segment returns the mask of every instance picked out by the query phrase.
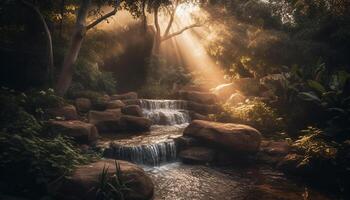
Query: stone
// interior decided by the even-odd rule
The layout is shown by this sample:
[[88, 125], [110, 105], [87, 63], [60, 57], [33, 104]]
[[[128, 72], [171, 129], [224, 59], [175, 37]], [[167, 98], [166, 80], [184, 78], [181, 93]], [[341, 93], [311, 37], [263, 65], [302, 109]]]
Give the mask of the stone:
[[242, 103], [248, 98], [246, 97], [240, 93], [236, 92], [238, 93], [233, 93], [226, 102], [227, 103], [231, 105], [236, 105], [240, 103]]
[[119, 131], [123, 129], [123, 128], [120, 123], [120, 119], [122, 114], [120, 109], [108, 109], [110, 110], [102, 111], [90, 111], [88, 116], [89, 122], [90, 123], [94, 124], [100, 132], [108, 132]]
[[106, 108], [109, 109], [118, 109], [122, 108], [126, 106], [121, 100], [113, 100], [106, 103]]
[[259, 149], [261, 141], [261, 133], [257, 130], [249, 126], [245, 125], [229, 123], [225, 123], [213, 122], [201, 120], [194, 120], [184, 131], [184, 136], [193, 137], [206, 143], [211, 146], [225, 149], [233, 153], [238, 153], [236, 154], [245, 153], [256, 153]]
[[136, 99], [128, 99], [126, 100], [122, 100], [122, 102], [126, 105], [137, 105], [141, 106], [141, 104], [140, 100]]
[[99, 136], [98, 131], [94, 125], [92, 124], [76, 120], [70, 121], [59, 121], [53, 120], [55, 121], [49, 121], [49, 125], [53, 128], [57, 129], [59, 132], [73, 138], [77, 143], [82, 144], [95, 144]]
[[302, 166], [299, 166], [299, 162], [300, 164], [303, 159], [303, 156], [295, 153], [291, 153], [287, 155], [278, 163], [277, 168], [283, 171], [290, 173], [300, 173], [303, 171]]
[[120, 94], [116, 94], [111, 96], [111, 100], [125, 100], [134, 99], [132, 100], [138, 99], [138, 94], [135, 92], [127, 92], [129, 93]]
[[75, 106], [71, 105], [67, 105], [62, 107], [56, 108], [51, 108], [47, 110], [47, 113], [55, 117], [65, 118], [63, 119], [67, 120], [76, 120], [78, 119], [78, 115]]
[[189, 113], [191, 120], [203, 120], [210, 121], [210, 118], [208, 116], [204, 115], [191, 111]]
[[141, 110], [140, 106], [136, 105], [130, 105], [123, 107], [121, 110], [122, 113], [126, 115], [129, 115], [139, 117], [143, 117], [142, 108]]
[[210, 105], [202, 104], [190, 101], [188, 103], [188, 109], [191, 111], [193, 111], [200, 114], [214, 114], [219, 112], [220, 110], [219, 106], [215, 105]]
[[88, 112], [91, 108], [92, 104], [90, 100], [91, 99], [85, 98], [77, 98], [75, 101], [75, 103], [76, 107], [79, 112]]
[[205, 104], [213, 104], [217, 102], [217, 98], [215, 94], [207, 92], [190, 91], [186, 91], [182, 90], [183, 91], [179, 91], [178, 94], [181, 99], [191, 101], [198, 103]]
[[289, 152], [291, 148], [289, 144], [285, 141], [262, 141], [260, 149], [260, 151], [270, 155], [283, 156], [287, 155]]
[[149, 131], [152, 124], [152, 121], [147, 118], [143, 117], [139, 117], [127, 115], [122, 115], [120, 119], [121, 126], [125, 129], [123, 130], [141, 131]]
[[239, 92], [244, 95], [247, 96], [258, 96], [260, 93], [262, 85], [260, 84], [260, 80], [256, 78], [239, 78], [241, 79], [236, 79], [231, 82], [233, 83], [224, 84], [220, 85], [213, 89], [211, 89], [211, 92], [218, 96], [221, 100], [225, 101], [234, 93]]
[[181, 136], [179, 137], [174, 138], [174, 143], [175, 141], [178, 150], [180, 151], [184, 149], [186, 149], [190, 147], [199, 146], [200, 142], [196, 139], [192, 137]]
[[[74, 200], [82, 199], [87, 200], [96, 200], [96, 192], [99, 182], [99, 178], [103, 169], [107, 169], [107, 176], [110, 177], [114, 176], [116, 173], [116, 169], [115, 160], [108, 159], [102, 160], [86, 165], [79, 166], [68, 179], [64, 180], [58, 190], [61, 199]], [[131, 190], [125, 191], [126, 199], [131, 200], [147, 200], [152, 199], [154, 191], [154, 185], [151, 178], [145, 173], [143, 169], [134, 164], [125, 161], [117, 160], [119, 164], [120, 168], [120, 178], [127, 186]]]
[[195, 163], [193, 164], [209, 163], [214, 161], [215, 153], [216, 152], [212, 149], [204, 147], [190, 147], [190, 148], [183, 150], [179, 153], [179, 157], [181, 158], [184, 163]]

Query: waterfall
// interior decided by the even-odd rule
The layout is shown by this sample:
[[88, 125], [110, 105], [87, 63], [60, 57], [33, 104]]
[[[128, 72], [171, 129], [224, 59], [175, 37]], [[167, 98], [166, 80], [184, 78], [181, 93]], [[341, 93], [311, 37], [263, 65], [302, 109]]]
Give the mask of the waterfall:
[[188, 111], [186, 110], [187, 106], [187, 102], [186, 101], [178, 100], [155, 100], [142, 99], [140, 102], [141, 107], [143, 110], [143, 114], [148, 118], [153, 121], [154, 124], [159, 125], [172, 125], [189, 123], [190, 119]]
[[162, 163], [176, 160], [177, 155], [175, 142], [172, 140], [167, 141], [153, 144], [142, 145], [138, 146], [125, 146], [113, 145], [108, 149], [106, 149], [104, 153], [104, 157], [112, 158], [116, 159], [127, 160], [139, 164], [143, 164], [157, 166]]

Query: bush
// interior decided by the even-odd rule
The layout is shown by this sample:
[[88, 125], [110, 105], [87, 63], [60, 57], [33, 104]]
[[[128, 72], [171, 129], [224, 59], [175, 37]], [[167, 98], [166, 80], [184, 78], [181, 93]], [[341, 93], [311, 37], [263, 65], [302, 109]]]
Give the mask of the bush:
[[0, 193], [5, 193], [11, 195], [22, 196], [37, 199], [49, 193], [50, 187], [53, 181], [63, 177], [73, 170], [76, 164], [88, 162], [87, 157], [82, 155], [79, 149], [74, 146], [70, 139], [59, 134], [52, 134], [45, 129], [44, 122], [37, 119], [34, 115], [38, 116], [42, 120], [39, 111], [53, 106], [57, 106], [62, 103], [61, 99], [55, 96], [52, 91], [47, 92], [43, 91], [33, 91], [28, 94], [20, 93], [7, 89], [1, 91], [0, 100], [1, 117], [0, 122]]
[[252, 126], [260, 131], [265, 134], [269, 134], [277, 132], [283, 130], [285, 126], [282, 118], [278, 116], [275, 110], [270, 107], [260, 100], [256, 99], [251, 100], [246, 100], [246, 102], [238, 104], [239, 105], [233, 106], [227, 104], [223, 105], [223, 111], [219, 114], [211, 117], [216, 121], [231, 122], [246, 124]]
[[75, 69], [73, 77], [74, 82], [72, 84], [69, 90], [71, 90], [70, 93], [73, 93], [80, 90], [89, 90], [93, 91], [104, 92], [110, 94], [114, 93], [116, 90], [116, 81], [112, 73], [110, 72], [101, 71], [99, 68], [97, 63], [92, 63], [86, 60], [80, 59], [82, 60], [79, 60]]

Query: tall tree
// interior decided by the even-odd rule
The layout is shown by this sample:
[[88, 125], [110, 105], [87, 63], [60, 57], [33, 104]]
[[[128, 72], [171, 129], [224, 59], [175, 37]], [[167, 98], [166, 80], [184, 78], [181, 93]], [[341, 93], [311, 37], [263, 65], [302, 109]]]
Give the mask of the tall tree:
[[[154, 39], [152, 53], [155, 55], [159, 54], [160, 47], [161, 43], [172, 38], [181, 34], [187, 30], [197, 27], [199, 27], [202, 25], [199, 23], [195, 23], [191, 25], [184, 27], [176, 32], [170, 33], [171, 28], [172, 28], [178, 7], [182, 2], [179, 0], [174, 0], [176, 1], [165, 2], [167, 3], [161, 2], [157, 2], [153, 3], [154, 28], [153, 26], [152, 29], [153, 33], [154, 31]], [[163, 34], [161, 32], [161, 28], [159, 22], [159, 13], [161, 6], [165, 7], [168, 12], [169, 16], [169, 20], [167, 24], [166, 28]]]
[[119, 1], [115, 1], [113, 5], [113, 10], [100, 17], [86, 26], [86, 22], [91, 4], [91, 0], [81, 0], [80, 6], [76, 18], [76, 23], [73, 32], [70, 46], [66, 55], [65, 56], [61, 72], [59, 75], [58, 80], [55, 87], [57, 94], [63, 96], [68, 89], [71, 83], [74, 70], [74, 63], [76, 62], [82, 43], [87, 31], [88, 31], [110, 17], [116, 14], [119, 5]]

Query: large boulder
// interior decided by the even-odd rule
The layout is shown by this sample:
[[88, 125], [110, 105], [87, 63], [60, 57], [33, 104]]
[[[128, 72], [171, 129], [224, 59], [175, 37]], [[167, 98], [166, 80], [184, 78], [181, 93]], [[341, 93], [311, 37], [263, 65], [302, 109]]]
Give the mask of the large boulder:
[[58, 117], [63, 118], [67, 120], [76, 120], [78, 119], [78, 115], [76, 109], [73, 105], [67, 105], [62, 107], [56, 108], [51, 108], [47, 110], [47, 113], [55, 117]]
[[205, 163], [209, 163], [214, 161], [215, 155], [215, 150], [209, 148], [203, 147], [190, 147], [190, 148], [183, 150], [179, 153], [179, 157], [181, 158], [184, 163], [195, 163], [193, 164], [199, 163], [197, 164]]
[[[62, 199], [73, 200], [96, 200], [96, 195], [100, 181], [100, 176], [103, 170], [107, 168], [107, 177], [113, 177], [116, 173], [116, 169], [115, 160], [105, 159], [107, 160], [101, 160], [97, 162], [86, 165], [81, 166], [77, 168], [74, 172], [71, 177], [64, 181], [58, 191]], [[154, 190], [154, 185], [150, 177], [147, 176], [143, 169], [131, 163], [124, 161], [118, 161], [120, 168], [120, 178], [122, 182], [124, 182], [129, 190], [126, 191], [126, 199], [131, 200], [145, 200], [152, 199]]]
[[259, 131], [249, 126], [245, 125], [229, 123], [225, 123], [213, 122], [201, 120], [194, 120], [184, 131], [184, 136], [188, 136], [196, 138], [202, 141], [211, 146], [225, 149], [233, 153], [238, 153], [236, 154], [245, 153], [255, 153], [259, 150], [261, 139], [261, 135]]
[[232, 83], [224, 84], [220, 85], [215, 88], [211, 89], [211, 93], [212, 92], [216, 95], [222, 100], [226, 101], [233, 93], [239, 92], [245, 95], [246, 96], [255, 96], [259, 95], [262, 85], [260, 84], [260, 80], [256, 78], [239, 78], [241, 79], [236, 79], [231, 82]]
[[118, 131], [122, 130], [122, 127], [120, 123], [120, 119], [122, 114], [120, 109], [108, 109], [110, 110], [102, 111], [90, 111], [88, 116], [89, 122], [90, 123], [95, 124], [98, 129], [101, 132], [109, 132]]
[[113, 100], [106, 103], [106, 108], [109, 109], [118, 109], [122, 108], [126, 106], [121, 100]]
[[72, 121], [49, 121], [49, 125], [56, 130], [68, 136], [73, 138], [77, 143], [82, 144], [94, 144], [97, 140], [99, 135], [97, 130], [95, 126], [91, 124], [76, 120]]
[[206, 115], [207, 114], [214, 114], [219, 112], [220, 111], [220, 107], [216, 105], [210, 105], [202, 104], [190, 101], [188, 103], [188, 109], [191, 111], [197, 112], [197, 113]]
[[130, 105], [123, 107], [121, 110], [122, 113], [126, 115], [130, 115], [139, 117], [143, 117], [142, 108], [141, 110], [140, 106], [136, 105]]
[[91, 108], [92, 104], [90, 99], [86, 98], [77, 98], [75, 101], [75, 103], [76, 107], [79, 112], [88, 112]]
[[124, 127], [124, 130], [142, 131], [146, 131], [150, 130], [151, 124], [152, 126], [152, 121], [147, 118], [143, 117], [139, 117], [127, 115], [123, 115], [120, 119], [121, 126]]
[[111, 100], [121, 100], [134, 99], [138, 99], [138, 94], [135, 92], [127, 92], [129, 93], [120, 94], [116, 94], [111, 96]]
[[181, 99], [195, 102], [205, 104], [213, 104], [217, 102], [217, 98], [215, 94], [207, 92], [190, 91], [186, 91], [182, 90], [183, 91], [179, 91], [178, 94]]

